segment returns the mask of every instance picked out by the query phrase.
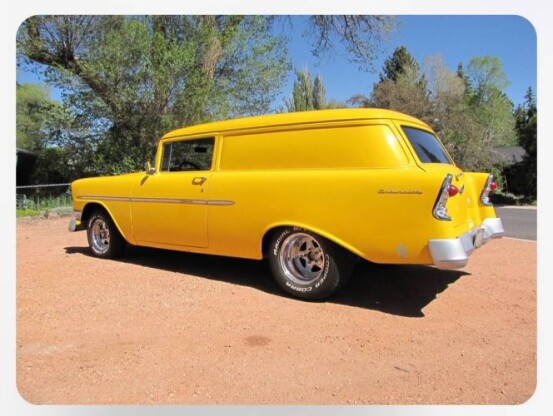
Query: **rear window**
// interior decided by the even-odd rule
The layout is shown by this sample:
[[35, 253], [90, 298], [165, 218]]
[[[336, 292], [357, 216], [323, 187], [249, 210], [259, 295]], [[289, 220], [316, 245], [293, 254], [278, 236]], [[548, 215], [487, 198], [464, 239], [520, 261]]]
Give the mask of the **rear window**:
[[403, 131], [408, 138], [418, 157], [422, 163], [432, 163], [453, 164], [452, 160], [450, 159], [442, 145], [436, 136], [426, 131], [410, 127], [402, 126]]

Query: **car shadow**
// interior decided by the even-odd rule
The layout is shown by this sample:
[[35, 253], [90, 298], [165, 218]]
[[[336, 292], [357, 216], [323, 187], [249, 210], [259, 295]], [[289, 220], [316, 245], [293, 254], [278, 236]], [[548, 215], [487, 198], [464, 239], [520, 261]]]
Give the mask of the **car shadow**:
[[[384, 312], [389, 314], [410, 317], [424, 317], [422, 309], [462, 276], [468, 273], [460, 271], [446, 271], [427, 266], [411, 266], [379, 265], [360, 260], [356, 265], [350, 281], [336, 294], [324, 301]], [[276, 296], [287, 296], [272, 278], [267, 262], [217, 256], [196, 254], [134, 246], [128, 246], [123, 257], [112, 260], [142, 266], [158, 270], [163, 270], [196, 276], [254, 288]], [[77, 254], [92, 256], [88, 247], [66, 247], [64, 251], [68, 254]]]

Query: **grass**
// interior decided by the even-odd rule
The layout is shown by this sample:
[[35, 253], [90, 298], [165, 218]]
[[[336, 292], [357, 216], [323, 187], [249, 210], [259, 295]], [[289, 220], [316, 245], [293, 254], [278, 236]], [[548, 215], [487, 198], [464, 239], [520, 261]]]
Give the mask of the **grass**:
[[71, 214], [73, 210], [71, 196], [67, 194], [64, 194], [56, 197], [45, 197], [33, 199], [28, 199], [22, 207], [21, 206], [16, 209], [16, 218], [25, 217], [48, 216], [52, 213], [61, 216], [67, 215]]

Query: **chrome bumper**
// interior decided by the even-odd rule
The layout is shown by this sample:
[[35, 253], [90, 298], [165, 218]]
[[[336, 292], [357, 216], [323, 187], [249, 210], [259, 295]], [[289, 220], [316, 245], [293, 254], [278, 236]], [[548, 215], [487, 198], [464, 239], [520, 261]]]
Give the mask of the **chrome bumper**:
[[68, 225], [68, 230], [72, 232], [77, 231], [84, 230], [86, 226], [82, 223], [81, 218], [81, 214], [83, 214], [79, 211], [74, 211], [73, 216], [70, 221]]
[[443, 239], [429, 240], [429, 248], [432, 259], [435, 266], [440, 269], [458, 269], [463, 267], [467, 264], [469, 255], [477, 248], [492, 239], [502, 237], [504, 233], [504, 229], [500, 218], [486, 218], [480, 226], [469, 231], [457, 238], [453, 239]]

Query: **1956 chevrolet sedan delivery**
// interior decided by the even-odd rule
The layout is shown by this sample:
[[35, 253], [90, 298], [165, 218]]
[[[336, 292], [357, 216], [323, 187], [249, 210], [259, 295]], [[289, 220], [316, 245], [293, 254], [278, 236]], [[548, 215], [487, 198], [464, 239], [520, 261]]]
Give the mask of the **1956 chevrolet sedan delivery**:
[[376, 263], [433, 265], [442, 269], [463, 268], [473, 250], [489, 240], [503, 235], [503, 226], [490, 203], [489, 194], [496, 186], [491, 174], [464, 172], [456, 165], [430, 127], [419, 120], [397, 112], [377, 109], [344, 109], [263, 116], [198, 125], [172, 131], [160, 139], [153, 167], [148, 162], [146, 171], [117, 176], [78, 179], [71, 186], [75, 216], [69, 226], [71, 231], [86, 229], [91, 252], [102, 259], [121, 255], [126, 243], [142, 246], [253, 259], [267, 258], [273, 275], [281, 287], [290, 294], [305, 299], [321, 299], [333, 294], [346, 280], [357, 257]]

